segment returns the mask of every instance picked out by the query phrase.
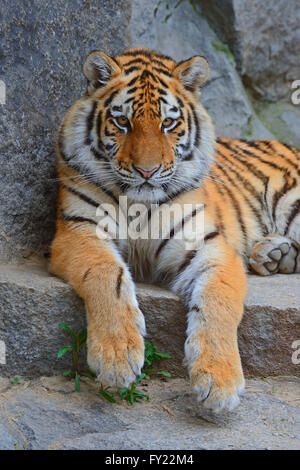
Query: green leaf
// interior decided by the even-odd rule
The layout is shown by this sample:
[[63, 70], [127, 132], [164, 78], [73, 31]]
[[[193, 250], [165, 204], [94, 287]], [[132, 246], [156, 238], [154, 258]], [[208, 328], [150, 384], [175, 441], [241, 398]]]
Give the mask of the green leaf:
[[62, 347], [59, 351], [57, 355], [57, 358], [61, 358], [65, 353], [72, 350], [72, 347], [68, 346], [64, 346], [66, 347]]
[[147, 378], [147, 376], [151, 375], [155, 373], [156, 373], [157, 369], [158, 368], [147, 369], [143, 368], [142, 372], [143, 371], [144, 374], [145, 372], [146, 376], [145, 378]]
[[162, 370], [160, 371], [158, 371], [157, 374], [162, 375], [166, 377], [171, 378], [172, 376], [169, 372]]
[[57, 325], [65, 329], [75, 338], [76, 338], [76, 336], [72, 329], [67, 325], [64, 323], [59, 323], [59, 325]]
[[75, 378], [75, 387], [78, 392], [80, 392], [80, 379], [78, 374], [76, 371]]
[[139, 390], [137, 390], [136, 389], [135, 394], [142, 397], [146, 397], [149, 396], [145, 394]]
[[127, 388], [120, 388], [122, 389], [118, 389], [118, 393], [120, 397], [122, 400], [126, 399], [129, 393], [129, 389]]
[[87, 339], [87, 330], [82, 330], [78, 333], [79, 343], [79, 344], [81, 348], [85, 343]]
[[134, 397], [131, 393], [129, 396], [129, 404], [132, 405], [134, 404]]
[[81, 375], [88, 378], [93, 381], [97, 380], [96, 379], [95, 377], [90, 374], [85, 372], [81, 372]]
[[99, 390], [99, 392], [103, 397], [104, 398], [111, 403], [116, 403], [116, 401], [109, 393], [104, 390]]
[[135, 383], [136, 386], [140, 381], [146, 377], [146, 374], [144, 373], [142, 373], [138, 378]]
[[170, 355], [166, 353], [155, 353], [156, 357], [159, 359], [166, 358], [170, 359], [172, 358], [171, 355]]
[[135, 400], [136, 402], [140, 402], [143, 403], [143, 399], [138, 397], [136, 397]]
[[67, 370], [63, 372], [62, 375], [65, 377], [71, 374], [71, 370]]

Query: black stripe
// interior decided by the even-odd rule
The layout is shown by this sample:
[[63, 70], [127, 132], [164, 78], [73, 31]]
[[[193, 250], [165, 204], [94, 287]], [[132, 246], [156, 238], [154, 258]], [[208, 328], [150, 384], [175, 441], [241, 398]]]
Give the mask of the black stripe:
[[93, 128], [94, 118], [95, 113], [97, 105], [97, 102], [94, 102], [92, 108], [92, 109], [87, 118], [86, 123], [86, 134], [85, 143], [86, 145], [90, 145], [92, 141], [90, 134]]
[[152, 57], [152, 55], [149, 50], [145, 49], [140, 49], [136, 50], [132, 50], [126, 51], [119, 55], [124, 56], [131, 56], [135, 57], [138, 55], [143, 55], [148, 58], [151, 59]]
[[262, 233], [265, 237], [268, 233], [268, 229], [264, 222], [263, 222], [261, 214], [258, 210], [252, 203], [250, 199], [244, 193], [242, 189], [229, 175], [227, 169], [226, 170], [221, 166], [218, 164], [216, 165], [218, 168], [228, 180], [232, 186], [236, 187], [238, 191], [243, 197], [254, 215], [256, 218], [258, 222], [259, 227], [262, 229]]
[[204, 242], [206, 242], [213, 239], [219, 235], [220, 235], [220, 231], [218, 230], [216, 230], [209, 233], [210, 234], [205, 235], [204, 240]]
[[294, 249], [295, 249], [296, 253], [294, 265], [293, 271], [295, 274], [297, 266], [298, 262], [299, 251], [298, 247], [294, 242], [293, 240], [291, 243], [291, 244]]
[[184, 108], [184, 104], [180, 97], [177, 96], [176, 99], [179, 106], [179, 107]]
[[199, 306], [195, 304], [191, 309], [191, 311], [194, 310], [192, 311], [200, 312], [200, 310]]
[[[123, 67], [126, 67], [134, 64], [137, 63], [144, 65], [147, 65], [145, 66], [152, 64], [148, 61], [146, 61], [141, 58], [135, 58], [137, 59], [133, 59], [129, 61], [124, 64], [123, 63]], [[139, 78], [138, 76], [137, 78]]]
[[125, 73], [125, 75], [127, 75], [133, 72], [134, 71], [138, 70], [138, 71], [142, 70], [140, 68], [136, 66], [133, 66], [127, 69], [124, 69]]
[[140, 77], [138, 76], [134, 78], [126, 85], [129, 87], [133, 85]]
[[[235, 144], [235, 146], [239, 148], [244, 153], [248, 156], [252, 158], [257, 158], [259, 161], [268, 166], [279, 171], [283, 171], [286, 169], [285, 168], [276, 164], [272, 161], [266, 160], [260, 156], [255, 153]], [[270, 155], [268, 154], [260, 147], [258, 142], [255, 143], [255, 148], [263, 154], [267, 155], [270, 159]], [[252, 147], [254, 146], [254, 142], [247, 142], [248, 147]]]
[[127, 90], [127, 94], [132, 94], [137, 90], [142, 88], [139, 87], [132, 87], [131, 89]]
[[290, 213], [286, 222], [286, 225], [284, 233], [285, 236], [288, 232], [291, 225], [293, 221], [299, 213], [300, 211], [300, 199], [297, 200], [293, 202], [295, 203], [292, 204]]
[[101, 110], [98, 114], [97, 119], [97, 127], [98, 141], [98, 145], [100, 149], [101, 147], [102, 143], [102, 141], [100, 146], [99, 142], [101, 141], [101, 135], [102, 119], [102, 112]]
[[167, 84], [161, 77], [157, 76], [158, 81], [162, 84], [161, 85], [168, 89], [168, 85]]
[[118, 94], [119, 90], [115, 90], [115, 92], [114, 90], [106, 100], [104, 103], [104, 106], [107, 107], [112, 101], [114, 97]]
[[158, 67], [153, 67], [153, 71], [154, 70], [159, 73], [161, 73], [171, 78], [172, 78], [171, 72], [170, 74], [167, 70], [166, 70], [162, 68]]
[[99, 152], [96, 148], [92, 146], [90, 149], [97, 160], [102, 160], [108, 162], [110, 161], [105, 155]]
[[117, 280], [116, 288], [117, 298], [120, 298], [121, 286], [122, 282], [122, 278], [124, 270], [121, 266], [119, 269], [119, 272]]
[[[262, 141], [263, 145], [269, 149], [272, 153], [281, 158], [293, 167], [296, 171], [299, 176], [300, 174], [300, 170], [299, 166], [286, 155], [284, 155], [281, 153], [279, 153], [277, 149], [275, 149], [271, 141]], [[270, 155], [266, 152], [260, 147], [260, 150], [264, 152], [266, 155]], [[278, 144], [283, 145], [279, 141]]]
[[91, 268], [88, 268], [84, 274], [82, 279], [84, 282], [87, 278], [87, 277], [91, 270]]
[[196, 128], [196, 133], [195, 140], [193, 144], [194, 146], [198, 147], [200, 142], [200, 134], [199, 123], [198, 118], [196, 114], [195, 109], [192, 103], [189, 103], [192, 110], [192, 112], [194, 120], [194, 124]]
[[243, 242], [247, 245], [248, 238], [247, 231], [242, 213], [241, 208], [233, 192], [227, 186], [223, 185], [222, 189], [216, 182], [215, 188], [216, 186], [217, 191], [224, 197], [224, 191], [226, 192], [231, 200], [233, 206], [235, 210], [237, 217], [239, 223], [242, 231], [243, 237]]
[[[276, 210], [278, 204], [280, 200], [285, 194], [296, 186], [296, 180], [290, 176], [289, 171], [287, 171], [287, 170], [283, 172], [285, 181], [281, 189], [274, 192], [273, 196], [272, 205], [272, 214], [273, 220], [275, 220]], [[289, 182], [288, 178], [291, 178], [292, 182]]]
[[148, 70], [144, 70], [141, 76], [140, 77], [141, 82], [145, 82], [145, 81], [147, 77], [151, 77], [153, 80], [153, 81], [157, 82], [157, 78], [156, 77], [152, 72]]
[[180, 272], [186, 269], [190, 264], [192, 260], [193, 260], [197, 253], [197, 250], [192, 250], [188, 252], [187, 252], [182, 263], [179, 268], [179, 272]]
[[269, 180], [269, 177], [266, 175], [254, 165], [251, 163], [249, 161], [245, 156], [240, 153], [240, 149], [243, 152], [242, 148], [238, 146], [234, 149], [226, 142], [225, 142], [220, 139], [217, 139], [218, 143], [222, 148], [222, 146], [229, 150], [230, 152], [230, 156], [234, 159], [236, 159], [243, 165], [256, 177], [261, 180], [266, 186]]
[[156, 256], [157, 258], [161, 251], [166, 245], [169, 240], [173, 238], [176, 233], [180, 230], [183, 230], [185, 223], [195, 216], [197, 213], [204, 209], [204, 208], [203, 204], [193, 210], [191, 213], [186, 216], [174, 227], [172, 227], [168, 238], [164, 238], [161, 242], [155, 254], [155, 258]]
[[80, 191], [76, 190], [72, 187], [62, 184], [62, 187], [66, 190], [77, 196], [84, 201], [91, 205], [95, 207], [99, 207], [99, 203], [94, 200]]
[[88, 223], [92, 224], [97, 225], [97, 224], [94, 220], [87, 218], [79, 216], [73, 216], [63, 213], [62, 212], [61, 217], [63, 220], [78, 223]]
[[[250, 181], [246, 179], [243, 175], [234, 168], [231, 161], [228, 157], [218, 150], [216, 150], [216, 152], [220, 157], [228, 162], [228, 165], [226, 165], [226, 169], [234, 174], [241, 182], [247, 191], [258, 201], [262, 208], [264, 207], [261, 195], [251, 183]], [[240, 162], [237, 158], [236, 160], [240, 163]]]

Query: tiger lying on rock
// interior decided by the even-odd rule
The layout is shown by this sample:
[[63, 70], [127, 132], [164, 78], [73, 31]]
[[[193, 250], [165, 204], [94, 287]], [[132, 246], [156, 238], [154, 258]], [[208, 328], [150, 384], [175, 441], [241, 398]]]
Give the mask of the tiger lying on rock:
[[[58, 169], [60, 182], [56, 235], [51, 248], [51, 271], [69, 282], [84, 300], [88, 317], [88, 363], [103, 384], [126, 387], [140, 374], [144, 359], [145, 321], [137, 303], [133, 278], [166, 284], [181, 296], [188, 310], [187, 338], [185, 344], [185, 355], [192, 387], [199, 401], [212, 410], [232, 409], [238, 404], [244, 381], [237, 341], [237, 329], [242, 316], [246, 289], [246, 267], [250, 265], [259, 275], [300, 272], [300, 150], [272, 140], [252, 141], [222, 138], [215, 140], [214, 127], [208, 114], [200, 103], [200, 90], [209, 77], [209, 65], [200, 55], [178, 63], [165, 55], [145, 49], [132, 49], [112, 58], [99, 51], [92, 52], [86, 59], [83, 70], [87, 83], [86, 93], [68, 111], [61, 125], [57, 142]], [[171, 224], [163, 214], [160, 237], [147, 239], [114, 237], [104, 230], [97, 230], [99, 205], [112, 208], [117, 214], [120, 198], [126, 196], [128, 207], [137, 203], [146, 207], [146, 220], [151, 224], [154, 210], [163, 212], [173, 207], [191, 207], [190, 212], [173, 219]], [[186, 238], [178, 236], [185, 230], [189, 231], [200, 212], [204, 212], [203, 244], [187, 250]], [[113, 218], [107, 209], [104, 215]]]

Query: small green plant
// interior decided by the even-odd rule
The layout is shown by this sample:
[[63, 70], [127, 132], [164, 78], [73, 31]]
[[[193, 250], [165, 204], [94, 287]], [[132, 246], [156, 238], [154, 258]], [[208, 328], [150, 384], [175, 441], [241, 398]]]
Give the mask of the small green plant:
[[[76, 333], [67, 325], [64, 323], [60, 323], [59, 326], [65, 329], [70, 335], [73, 339], [73, 346], [64, 346], [58, 351], [57, 358], [61, 358], [65, 354], [68, 352], [72, 352], [73, 362], [73, 372], [71, 369], [64, 371], [62, 375], [66, 377], [67, 376], [73, 376], [75, 380], [75, 388], [79, 393], [80, 389], [80, 384], [79, 363], [79, 359], [80, 351], [85, 344], [87, 339], [87, 332], [85, 329], [81, 329]], [[83, 373], [81, 375], [88, 375], [87, 373]]]
[[118, 390], [118, 393], [121, 399], [124, 400], [128, 401], [129, 404], [132, 405], [136, 402], [142, 402], [145, 398], [148, 402], [150, 399], [150, 397], [139, 390], [137, 390], [137, 386], [140, 381], [145, 378], [146, 378], [146, 374], [142, 373], [138, 378], [136, 381], [131, 384], [130, 388], [122, 388]]
[[[167, 358], [170, 359], [171, 357], [169, 354], [165, 353], [160, 353], [158, 352], [156, 347], [149, 341], [145, 341], [145, 364], [148, 366], [152, 366], [153, 361], [155, 360], [159, 360]], [[149, 376], [155, 374], [161, 375], [169, 378], [171, 375], [170, 373], [164, 370], [157, 370], [159, 369], [155, 367], [150, 368], [146, 368], [144, 367], [142, 372], [146, 373], [146, 378], [149, 379]]]
[[[149, 368], [152, 364], [154, 360], [159, 360], [172, 357], [168, 354], [158, 352], [156, 347], [149, 341], [145, 341], [145, 353], [144, 362], [148, 367], [143, 369], [141, 374], [136, 381], [132, 383], [130, 387], [119, 388], [117, 392], [122, 400], [127, 400], [130, 405], [132, 405], [136, 402], [142, 402], [145, 398], [148, 402], [150, 400], [149, 396], [136, 388], [139, 383], [142, 379], [150, 380], [150, 375], [157, 374], [166, 377], [171, 377], [170, 373], [164, 370], [160, 370], [156, 367]], [[95, 374], [89, 369], [86, 371], [79, 371], [79, 358], [81, 349], [85, 345], [87, 338], [87, 330], [81, 329], [76, 333], [67, 325], [64, 323], [60, 323], [59, 326], [65, 329], [73, 339], [73, 343], [72, 346], [64, 346], [58, 351], [57, 358], [60, 358], [69, 352], [72, 352], [73, 364], [73, 369], [66, 370], [61, 374], [65, 377], [73, 377], [75, 381], [75, 388], [79, 393], [80, 389], [80, 376], [84, 376], [93, 381], [97, 380]], [[98, 391], [103, 398], [111, 403], [115, 403], [116, 401], [112, 394], [109, 391], [110, 387], [105, 388], [101, 385]], [[17, 380], [18, 376], [11, 379], [11, 383], [20, 383], [18, 382], [12, 382], [12, 380]]]
[[[150, 399], [150, 397], [141, 391], [137, 389], [137, 386], [142, 379], [149, 380], [151, 375], [156, 374], [164, 376], [169, 378], [171, 375], [170, 373], [164, 370], [160, 370], [156, 367], [150, 368], [143, 368], [142, 373], [137, 379], [136, 381], [132, 383], [130, 387], [126, 387], [118, 389], [118, 393], [121, 399], [128, 401], [129, 404], [132, 405], [136, 402], [142, 402], [146, 399], [148, 402]], [[156, 347], [149, 341], [145, 341], [145, 357], [144, 361], [147, 366], [152, 366], [153, 360], [160, 360], [166, 358], [171, 358], [170, 354], [158, 352]], [[116, 401], [112, 395], [108, 391], [109, 387], [105, 389], [101, 386], [99, 393], [108, 401], [112, 403]]]
[[101, 383], [101, 386], [99, 390], [100, 395], [104, 398], [111, 403], [116, 403], [116, 399], [115, 401], [114, 397], [107, 391], [111, 388], [109, 387], [104, 388]]
[[10, 379], [10, 383], [14, 385], [18, 385], [23, 383], [23, 382], [20, 377], [21, 376], [17, 376], [18, 375], [14, 376], [14, 377]]

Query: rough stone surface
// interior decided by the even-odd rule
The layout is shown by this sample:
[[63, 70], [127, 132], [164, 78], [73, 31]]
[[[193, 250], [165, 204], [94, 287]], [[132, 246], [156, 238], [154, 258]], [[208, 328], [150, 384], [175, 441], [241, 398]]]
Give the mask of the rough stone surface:
[[289, 103], [279, 102], [277, 103], [263, 102], [256, 100], [252, 100], [253, 105], [257, 114], [262, 122], [264, 122], [266, 126], [274, 135], [276, 139], [283, 142], [300, 148], [300, 106], [296, 106]]
[[[85, 326], [85, 316], [83, 304], [69, 285], [57, 278], [48, 274], [45, 269], [35, 266], [13, 266], [1, 265], [0, 270], [0, 339], [6, 342], [7, 365], [0, 365], [0, 375], [12, 376], [16, 374], [31, 376], [50, 375], [70, 368], [70, 357], [66, 355], [60, 359], [56, 358], [59, 348], [70, 343], [70, 339], [58, 325], [63, 321], [76, 331]], [[278, 275], [267, 278], [249, 276], [249, 290], [243, 319], [239, 329], [239, 343], [245, 374], [259, 376], [288, 374], [299, 375], [299, 365], [292, 364], [292, 343], [300, 338], [300, 275], [285, 276]], [[145, 315], [148, 335], [162, 352], [169, 352], [173, 359], [168, 361], [168, 370], [178, 376], [184, 376], [186, 372], [182, 365], [185, 334], [185, 311], [178, 297], [169, 291], [155, 286], [137, 285], [137, 294], [140, 306]], [[85, 364], [83, 354], [81, 363]]]
[[[299, 449], [300, 441], [299, 429], [300, 419], [299, 400], [299, 379], [287, 377], [263, 380], [253, 379], [248, 381], [245, 394], [239, 407], [231, 413], [221, 413], [217, 415], [202, 409], [197, 403], [186, 381], [182, 379], [170, 379], [162, 381], [155, 379], [140, 384], [140, 389], [150, 396], [150, 402], [138, 403], [131, 407], [117, 397], [115, 404], [107, 403], [97, 392], [97, 384], [82, 381], [81, 393], [74, 392], [74, 384], [62, 377], [52, 377], [26, 382], [20, 385], [8, 385], [1, 396], [0, 433], [0, 449], [9, 448], [70, 450], [83, 449], [123, 450], [146, 449], [156, 450], [165, 449], [291, 449]], [[9, 438], [6, 430], [10, 421]]]
[[1, 165], [0, 188], [0, 259], [9, 259], [18, 254], [27, 257], [28, 253], [45, 251], [54, 232], [55, 199], [56, 195], [54, 141], [58, 125], [69, 106], [84, 93], [85, 82], [81, 69], [86, 55], [93, 49], [102, 49], [114, 55], [129, 46], [130, 38], [128, 28], [132, 0], [114, 0], [113, 5], [110, 0], [55, 0], [48, 2], [37, 0], [28, 1], [24, 0], [15, 1], [5, 0], [0, 3], [1, 30], [0, 35], [0, 79], [6, 83], [6, 105], [1, 107], [0, 118], [0, 147]]
[[273, 2], [262, 2], [258, 0], [208, 0], [199, 0], [200, 5], [223, 40], [229, 44], [235, 56], [239, 70], [245, 82], [254, 89], [256, 93], [266, 100], [275, 101], [283, 98], [290, 101], [290, 85], [292, 81], [299, 79], [300, 73], [299, 55], [300, 43], [300, 12], [298, 0], [277, 0]]

